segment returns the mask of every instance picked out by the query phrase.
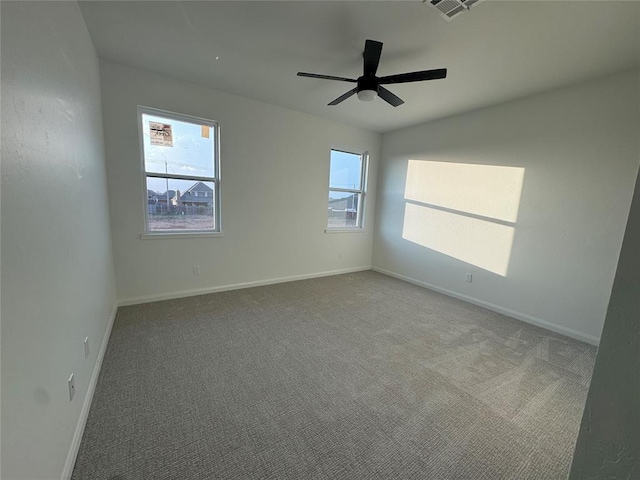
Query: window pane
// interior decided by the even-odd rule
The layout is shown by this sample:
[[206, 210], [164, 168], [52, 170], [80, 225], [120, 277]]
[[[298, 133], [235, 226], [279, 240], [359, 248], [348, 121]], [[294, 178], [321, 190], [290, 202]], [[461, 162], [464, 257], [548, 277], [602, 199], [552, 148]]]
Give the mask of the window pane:
[[358, 210], [360, 202], [360, 194], [343, 192], [329, 191], [328, 228], [353, 227], [358, 227]]
[[147, 178], [147, 202], [149, 225], [149, 231], [196, 230], [215, 230], [215, 197], [214, 192], [215, 184], [211, 182], [205, 182], [155, 178]]
[[142, 114], [144, 161], [146, 172], [214, 177], [214, 147], [215, 135], [212, 127], [146, 114]]
[[346, 189], [361, 190], [361, 179], [362, 157], [361, 155], [333, 150], [331, 151], [330, 174], [330, 188], [339, 188]]

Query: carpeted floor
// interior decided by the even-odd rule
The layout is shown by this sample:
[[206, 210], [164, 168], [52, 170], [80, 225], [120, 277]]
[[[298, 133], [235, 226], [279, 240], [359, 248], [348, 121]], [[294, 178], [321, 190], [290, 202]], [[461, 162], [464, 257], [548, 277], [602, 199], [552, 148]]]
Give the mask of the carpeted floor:
[[296, 479], [562, 479], [567, 476], [595, 357], [594, 347], [377, 273], [370, 271], [120, 308], [112, 332], [72, 479]]

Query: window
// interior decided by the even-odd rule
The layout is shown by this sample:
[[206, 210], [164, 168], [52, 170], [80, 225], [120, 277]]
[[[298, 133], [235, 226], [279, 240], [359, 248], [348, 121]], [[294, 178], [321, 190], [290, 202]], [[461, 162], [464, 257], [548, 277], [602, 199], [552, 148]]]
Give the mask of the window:
[[146, 192], [145, 209], [145, 233], [152, 235], [184, 233], [220, 233], [219, 129], [217, 122], [143, 107], [138, 107], [139, 115], [144, 182]]
[[328, 210], [328, 229], [333, 230], [362, 228], [364, 209], [367, 155], [366, 153], [354, 153], [332, 149], [330, 161], [329, 195]]

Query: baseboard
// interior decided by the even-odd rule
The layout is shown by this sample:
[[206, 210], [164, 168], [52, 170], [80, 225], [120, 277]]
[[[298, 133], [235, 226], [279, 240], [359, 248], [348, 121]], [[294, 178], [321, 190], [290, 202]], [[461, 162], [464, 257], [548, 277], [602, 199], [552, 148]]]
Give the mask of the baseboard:
[[466, 295], [425, 282], [413, 278], [373, 266], [372, 270], [437, 292], [455, 298], [480, 306], [487, 309], [542, 328], [582, 341], [593, 345], [598, 346], [599, 342], [598, 338], [539, 318], [503, 307]]
[[96, 361], [82, 408], [79, 420], [77, 424], [64, 468], [61, 476], [61, 480], [69, 480], [71, 477], [82, 438], [94, 394], [102, 363], [107, 347], [118, 307], [118, 305], [114, 305], [107, 327], [103, 336], [102, 342], [97, 356]]
[[138, 297], [123, 300], [118, 303], [119, 306], [126, 306], [187, 297], [227, 291], [255, 287], [288, 282], [322, 277], [362, 271], [371, 270], [371, 265], [357, 267], [300, 275], [274, 278], [256, 281], [199, 289], [186, 290], [162, 294]]

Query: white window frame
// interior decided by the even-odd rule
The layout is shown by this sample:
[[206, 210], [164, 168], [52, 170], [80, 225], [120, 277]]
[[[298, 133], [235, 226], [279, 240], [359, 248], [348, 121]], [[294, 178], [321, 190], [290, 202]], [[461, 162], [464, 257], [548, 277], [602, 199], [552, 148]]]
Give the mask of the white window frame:
[[[350, 227], [329, 227], [327, 218], [327, 227], [324, 233], [335, 233], [362, 232], [364, 228], [364, 221], [366, 206], [366, 197], [369, 159], [369, 153], [366, 151], [334, 146], [330, 149], [329, 164], [328, 192], [334, 191], [348, 193], [355, 193], [359, 194], [359, 203], [357, 211], [356, 226]], [[361, 156], [361, 173], [360, 189], [331, 188], [331, 152], [334, 151]]]
[[[153, 239], [168, 238], [222, 236], [221, 208], [220, 203], [221, 196], [220, 177], [220, 128], [218, 122], [200, 117], [177, 113], [145, 106], [138, 106], [137, 110], [138, 120], [141, 174], [143, 189], [144, 233], [140, 235], [140, 239]], [[213, 177], [203, 176], [196, 176], [151, 172], [146, 172], [144, 144], [143, 114], [158, 116], [169, 119], [192, 124], [210, 126], [214, 143], [213, 160]], [[149, 218], [148, 197], [147, 178], [154, 178], [209, 182], [214, 183], [214, 193], [212, 197], [214, 202], [214, 228], [203, 230], [149, 230]]]

